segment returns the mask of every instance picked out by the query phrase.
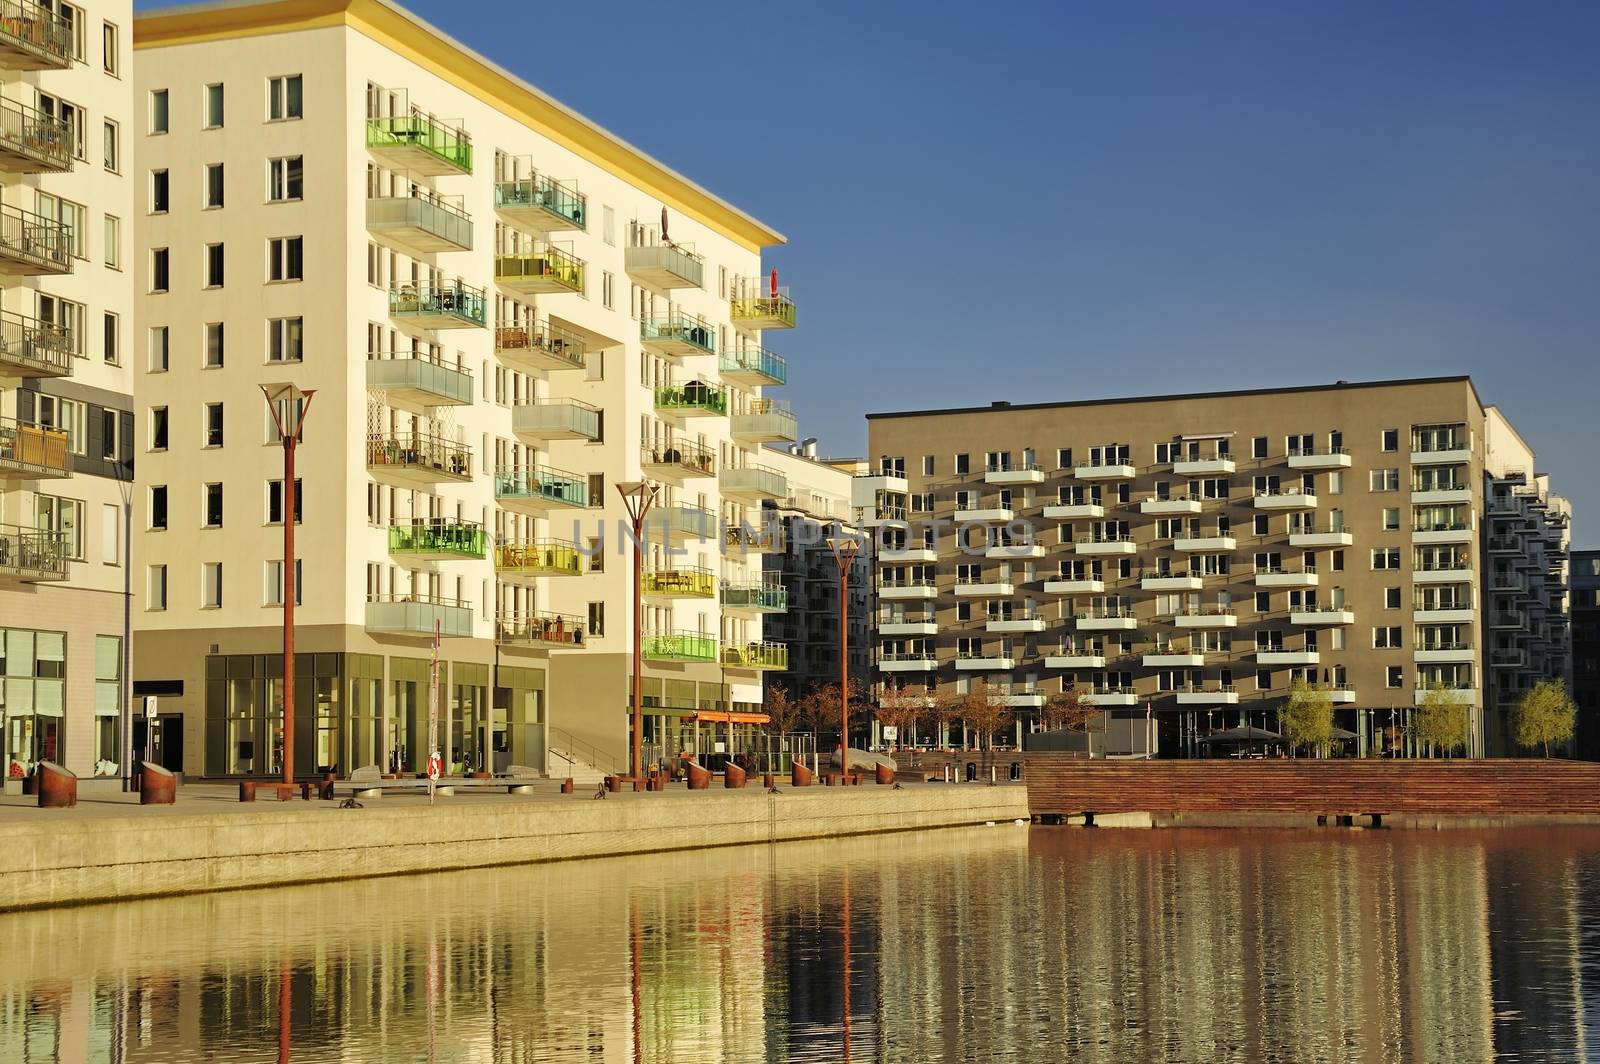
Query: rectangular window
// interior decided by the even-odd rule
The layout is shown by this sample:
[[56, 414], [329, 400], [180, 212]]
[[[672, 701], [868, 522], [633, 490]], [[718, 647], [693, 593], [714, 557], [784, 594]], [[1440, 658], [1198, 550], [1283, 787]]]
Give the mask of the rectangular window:
[[150, 183], [150, 212], [156, 214], [163, 214], [169, 211], [169, 172], [165, 169], [151, 170]]
[[[283, 573], [283, 564], [281, 560], [265, 562], [265, 574], [264, 605], [282, 607], [284, 600]], [[304, 606], [303, 595], [304, 590], [303, 569], [303, 559], [297, 558], [295, 562], [295, 606]]]
[[1388, 587], [1384, 589], [1384, 607], [1387, 609], [1397, 609], [1401, 608], [1402, 595], [1402, 589], [1399, 587]]
[[120, 221], [118, 217], [107, 214], [103, 219], [104, 260], [107, 267], [121, 270], [120, 237]]
[[205, 484], [203, 488], [203, 528], [219, 528], [223, 526], [223, 484], [214, 482]]
[[602, 306], [607, 309], [614, 309], [614, 275], [608, 271], [602, 271]]
[[167, 406], [151, 407], [150, 416], [150, 442], [149, 449], [153, 451], [165, 451], [168, 447], [169, 421]]
[[202, 608], [212, 609], [221, 608], [223, 601], [222, 576], [223, 578], [222, 562], [208, 562], [202, 564], [202, 589], [201, 604]]
[[150, 91], [149, 106], [149, 129], [152, 134], [166, 134], [169, 129], [169, 94], [167, 89], [158, 89]]
[[151, 610], [165, 610], [167, 606], [167, 569], [166, 565], [149, 565], [147, 572], [147, 586], [146, 609]]
[[222, 287], [224, 283], [224, 245], [220, 243], [205, 244], [205, 276], [204, 281], [205, 287], [212, 288]]
[[100, 408], [101, 445], [99, 457], [104, 461], [115, 461], [118, 454], [118, 436], [119, 416], [118, 411], [108, 408]]
[[1399, 508], [1383, 508], [1381, 517], [1383, 530], [1388, 531], [1400, 530], [1400, 512]]
[[110, 312], [103, 312], [103, 359], [108, 364], [120, 364], [120, 319], [117, 314]]
[[1398, 548], [1388, 548], [1386, 549], [1374, 549], [1371, 554], [1373, 570], [1400, 570], [1400, 552]]
[[120, 128], [117, 122], [108, 119], [103, 122], [103, 165], [105, 170], [114, 173], [120, 172]]
[[278, 121], [303, 118], [303, 102], [302, 75], [296, 74], [268, 78], [268, 121]]
[[1393, 689], [1399, 688], [1403, 686], [1403, 666], [1388, 666], [1386, 669], [1386, 687]]
[[169, 368], [169, 355], [170, 351], [169, 336], [169, 327], [165, 326], [150, 327], [149, 334], [149, 372], [166, 372]]
[[203, 368], [220, 368], [224, 367], [225, 351], [225, 339], [224, 324], [219, 321], [205, 324], [204, 332]]
[[58, 533], [65, 539], [67, 552], [70, 559], [79, 561], [84, 560], [83, 525], [83, 501], [41, 494], [35, 494], [36, 528], [41, 531]]
[[268, 242], [268, 282], [299, 281], [303, 279], [303, 238], [299, 236], [270, 238]]
[[605, 604], [602, 600], [588, 603], [588, 637], [593, 638], [598, 638], [605, 635]]
[[1399, 469], [1374, 469], [1369, 471], [1369, 489], [1373, 492], [1391, 492], [1399, 490]]
[[224, 164], [219, 162], [205, 165], [203, 208], [208, 209], [224, 207]]
[[102, 28], [102, 38], [103, 68], [105, 73], [114, 77], [119, 76], [120, 70], [119, 29], [114, 23], [104, 22]]
[[270, 319], [268, 323], [268, 362], [301, 362], [303, 357], [303, 317], [297, 317]]
[[957, 476], [970, 474], [970, 456], [965, 453], [955, 455], [954, 460], [954, 471]]
[[269, 202], [284, 202], [301, 200], [303, 193], [303, 168], [302, 155], [269, 159], [268, 198]]
[[164, 530], [168, 528], [168, 489], [166, 485], [152, 485], [149, 490], [149, 510], [148, 527], [152, 530]]
[[1382, 431], [1381, 448], [1383, 452], [1393, 452], [1398, 451], [1399, 441], [1399, 429], [1386, 429]]
[[38, 297], [38, 319], [47, 326], [53, 326], [65, 336], [73, 353], [81, 355], [86, 354], [87, 308], [82, 304], [40, 293]]
[[[280, 479], [267, 481], [266, 516], [268, 525], [282, 525], [284, 509], [283, 481]], [[298, 476], [295, 480], [295, 524], [303, 524], [303, 481]]]
[[204, 128], [209, 129], [221, 128], [224, 124], [224, 86], [219, 83], [206, 85], [204, 99]]
[[1254, 437], [1252, 441], [1252, 457], [1256, 459], [1264, 459], [1268, 457], [1268, 452], [1269, 442], [1268, 437]]
[[209, 448], [222, 447], [224, 440], [224, 433], [223, 429], [224, 411], [223, 404], [218, 402], [204, 404], [203, 433], [203, 446]]
[[1372, 645], [1376, 649], [1402, 649], [1402, 643], [1401, 626], [1396, 626], [1374, 627], [1372, 633], [1373, 641]]

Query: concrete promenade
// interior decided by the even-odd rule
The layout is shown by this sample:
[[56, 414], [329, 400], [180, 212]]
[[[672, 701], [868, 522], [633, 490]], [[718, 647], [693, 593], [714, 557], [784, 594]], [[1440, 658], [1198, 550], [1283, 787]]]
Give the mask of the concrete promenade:
[[81, 786], [78, 806], [71, 810], [39, 810], [30, 798], [0, 798], [0, 911], [222, 890], [503, 865], [959, 826], [1028, 818], [1027, 797], [1023, 786], [974, 784], [789, 788], [773, 796], [758, 788], [690, 792], [680, 787], [659, 793], [618, 793], [596, 801], [590, 792], [563, 796], [553, 781], [529, 795], [459, 793], [430, 808], [425, 796], [389, 794], [349, 810], [334, 801], [238, 803], [236, 787], [196, 785], [180, 788], [178, 805], [143, 807], [115, 790]]

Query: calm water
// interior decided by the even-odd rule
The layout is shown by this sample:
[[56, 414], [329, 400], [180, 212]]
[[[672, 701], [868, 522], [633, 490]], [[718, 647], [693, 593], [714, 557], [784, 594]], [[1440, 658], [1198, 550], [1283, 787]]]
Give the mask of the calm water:
[[1536, 1061], [1600, 1059], [1600, 831], [1498, 833], [1098, 831], [1004, 825], [997, 828], [238, 893], [0, 917], [0, 1061], [246, 1062], [293, 1061], [673, 1062], [884, 1061]]

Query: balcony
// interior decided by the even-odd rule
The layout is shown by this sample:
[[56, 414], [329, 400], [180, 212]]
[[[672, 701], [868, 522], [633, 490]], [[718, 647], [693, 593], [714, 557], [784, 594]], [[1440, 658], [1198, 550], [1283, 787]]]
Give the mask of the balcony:
[[633, 246], [625, 248], [624, 266], [628, 275], [644, 286], [658, 290], [669, 290], [704, 287], [704, 259], [689, 248], [669, 243], [650, 246]]
[[758, 583], [732, 584], [724, 583], [720, 590], [720, 603], [724, 610], [739, 613], [762, 614], [786, 612], [788, 607], [788, 592], [782, 585], [762, 582]]
[[500, 360], [513, 368], [526, 371], [583, 369], [587, 366], [586, 350], [587, 344], [578, 334], [541, 320], [523, 325], [497, 328], [495, 338], [496, 352]]
[[494, 564], [497, 577], [504, 582], [526, 584], [543, 577], [564, 577], [581, 575], [585, 570], [585, 555], [576, 543], [557, 540], [541, 540], [532, 542], [496, 544], [494, 548]]
[[880, 619], [877, 625], [877, 634], [886, 637], [930, 636], [938, 634], [938, 624], [932, 620], [913, 620], [902, 617], [898, 619], [891, 617], [887, 619]]
[[1319, 574], [1314, 571], [1293, 571], [1280, 568], [1260, 568], [1254, 572], [1254, 584], [1258, 587], [1292, 588], [1315, 587], [1319, 582]]
[[1046, 656], [1044, 662], [1045, 669], [1071, 669], [1076, 670], [1105, 668], [1107, 659], [1102, 653], [1081, 653], [1064, 651], [1060, 654]]
[[722, 664], [726, 669], [748, 671], [785, 671], [788, 667], [788, 647], [783, 643], [758, 641], [737, 645], [725, 646], [722, 651]]
[[1354, 624], [1354, 611], [1345, 608], [1313, 607], [1291, 609], [1289, 617], [1291, 624], [1306, 626], [1339, 626]]
[[512, 410], [512, 427], [514, 434], [526, 442], [541, 443], [557, 440], [581, 440], [599, 442], [601, 430], [601, 410], [572, 398], [545, 398], [514, 406]]
[[[1458, 605], [1442, 602], [1436, 602], [1431, 605], [1417, 604], [1414, 609], [1413, 620], [1417, 623], [1472, 623], [1475, 618], [1475, 611], [1471, 605]], [[1524, 622], [1520, 617], [1510, 626], [1521, 628]]]
[[727, 416], [728, 395], [726, 390], [695, 380], [682, 385], [672, 384], [661, 385], [654, 389], [654, 410], [664, 418], [678, 424], [693, 418]]
[[867, 528], [874, 528], [893, 523], [904, 523], [908, 516], [908, 508], [902, 504], [885, 503], [881, 505], [854, 507], [857, 522]]
[[1474, 571], [1464, 560], [1461, 568], [1417, 568], [1413, 570], [1412, 577], [1413, 583], [1420, 584], [1424, 583], [1469, 582], [1473, 579]]
[[1191, 552], [1231, 552], [1237, 548], [1237, 538], [1231, 535], [1214, 535], [1212, 536], [1186, 536], [1175, 538], [1173, 542], [1173, 548], [1178, 551]]
[[1290, 545], [1296, 547], [1336, 547], [1353, 545], [1354, 538], [1352, 533], [1341, 527], [1320, 530], [1312, 526], [1303, 526], [1298, 530], [1291, 530], [1289, 537]]
[[67, 436], [65, 432], [33, 423], [0, 417], [0, 479], [18, 479], [29, 480], [63, 478], [71, 475]]
[[715, 572], [695, 565], [645, 571], [641, 577], [642, 594], [647, 598], [672, 600], [679, 599], [714, 599], [717, 594], [717, 580]]
[[1098, 519], [1105, 516], [1105, 506], [1095, 503], [1070, 503], [1064, 504], [1047, 505], [1043, 509], [1043, 515], [1046, 519], [1059, 520]]
[[1475, 533], [1470, 525], [1460, 522], [1453, 523], [1415, 523], [1411, 541], [1415, 544], [1470, 543], [1475, 539]]
[[1039, 709], [1044, 706], [1047, 697], [1042, 693], [1035, 690], [1002, 691], [995, 693], [992, 697], [998, 704], [1013, 708], [1024, 708]]
[[716, 333], [712, 325], [701, 318], [680, 312], [640, 321], [640, 341], [646, 349], [667, 356], [716, 354]]
[[1187, 608], [1174, 614], [1171, 621], [1175, 626], [1185, 628], [1237, 628], [1238, 618], [1232, 607], [1213, 606]]
[[[1476, 688], [1469, 686], [1444, 686], [1439, 689], [1452, 701], [1468, 705], [1475, 705], [1478, 701], [1478, 693]], [[1414, 692], [1414, 704], [1421, 706], [1430, 691], [1425, 687], [1419, 686]]]
[[735, 326], [749, 330], [786, 329], [794, 328], [796, 324], [796, 306], [788, 294], [787, 287], [761, 295], [754, 294], [736, 295], [730, 300], [730, 318]]
[[1430, 485], [1420, 486], [1414, 483], [1410, 498], [1413, 505], [1452, 505], [1469, 504], [1473, 501], [1471, 488], [1458, 484]]
[[586, 636], [586, 622], [582, 617], [545, 611], [532, 611], [524, 614], [502, 614], [496, 617], [495, 642], [502, 647], [554, 650], [582, 649]]
[[1139, 507], [1142, 514], [1153, 515], [1198, 514], [1202, 510], [1201, 502], [1197, 499], [1185, 497], [1171, 498], [1151, 497], [1141, 502]]
[[1237, 471], [1236, 461], [1231, 457], [1222, 455], [1211, 457], [1201, 457], [1195, 456], [1174, 459], [1172, 463], [1173, 474], [1180, 476], [1202, 476], [1231, 475]]
[[1413, 651], [1414, 660], [1419, 664], [1470, 663], [1476, 659], [1477, 649], [1469, 644], [1461, 642], [1441, 641], [1441, 642], [1418, 644]]
[[752, 399], [746, 412], [732, 414], [729, 430], [732, 437], [743, 442], [764, 443], [786, 441], [792, 442], [799, 439], [797, 418], [787, 406], [771, 399]]
[[27, 583], [64, 581], [68, 574], [68, 541], [65, 533], [41, 530], [12, 525], [0, 525], [0, 580]]
[[1081, 631], [1131, 631], [1137, 629], [1137, 621], [1130, 609], [1105, 607], [1077, 613], [1074, 618], [1075, 628]]
[[1329, 688], [1324, 688], [1331, 702], [1337, 704], [1353, 704], [1356, 700], [1356, 691], [1346, 682], [1340, 682]]
[[1418, 446], [1419, 441], [1413, 440], [1409, 460], [1412, 465], [1450, 465], [1469, 464], [1472, 458], [1472, 451], [1468, 442], [1457, 440], [1437, 440], [1437, 446], [1431, 445], [1420, 450]]
[[70, 227], [53, 219], [9, 205], [0, 205], [0, 274], [12, 276], [67, 275], [73, 273], [72, 236]]
[[584, 289], [586, 263], [570, 253], [554, 246], [546, 245], [526, 254], [495, 256], [495, 283], [500, 287], [519, 294], [541, 294], [582, 293]]
[[880, 564], [920, 563], [933, 563], [938, 561], [938, 553], [933, 547], [886, 548], [880, 551], [878, 557]]
[[496, 502], [504, 508], [538, 516], [553, 510], [587, 508], [590, 504], [587, 478], [581, 475], [543, 466], [535, 466], [527, 469], [497, 470], [494, 476], [494, 491]]
[[1202, 653], [1178, 650], [1173, 648], [1155, 650], [1142, 656], [1143, 667], [1199, 667], [1204, 665], [1206, 656]]
[[0, 68], [19, 71], [44, 70], [67, 70], [72, 64], [74, 33], [73, 23], [34, 3], [15, 0], [0, 0]]
[[920, 579], [896, 583], [881, 583], [878, 589], [879, 599], [884, 600], [929, 600], [937, 598], [937, 588], [933, 579]]
[[1034, 463], [1027, 463], [1014, 469], [1009, 467], [986, 469], [984, 476], [985, 483], [993, 485], [1026, 485], [1043, 483], [1045, 479], [1045, 472]]
[[1136, 706], [1138, 702], [1138, 697], [1133, 687], [1121, 687], [1093, 689], [1083, 697], [1088, 704], [1100, 707], [1121, 707]]
[[989, 655], [982, 651], [974, 652], [958, 652], [955, 662], [956, 669], [963, 671], [978, 671], [999, 672], [1012, 670], [1015, 666], [1015, 661], [1011, 656], [999, 654]]
[[1320, 653], [1315, 650], [1287, 650], [1279, 648], [1267, 650], [1258, 649], [1255, 654], [1257, 663], [1261, 665], [1296, 666], [1315, 665], [1320, 663]]
[[1527, 666], [1528, 657], [1526, 651], [1522, 649], [1511, 648], [1509, 649], [1491, 649], [1489, 657], [1489, 665], [1494, 668], [1504, 668], [1521, 669]]
[[1489, 582], [1491, 590], [1495, 592], [1517, 594], [1527, 594], [1530, 589], [1527, 581], [1516, 573], [1510, 570], [1498, 569], [1492, 572]]
[[62, 327], [18, 314], [0, 311], [0, 375], [20, 378], [65, 377], [73, 374], [74, 343], [69, 333]]
[[387, 403], [420, 412], [432, 407], [469, 405], [475, 400], [474, 382], [471, 372], [459, 363], [448, 363], [443, 355], [402, 348], [398, 350], [368, 352], [366, 368], [366, 384], [369, 389], [384, 392]]
[[473, 167], [473, 151], [470, 139], [463, 129], [446, 125], [426, 115], [416, 114], [368, 118], [366, 126], [366, 144], [369, 154], [387, 164], [391, 169], [429, 176], [441, 176], [472, 173]]
[[407, 524], [393, 524], [388, 530], [388, 550], [390, 555], [421, 561], [480, 560], [485, 557], [485, 533], [479, 524], [468, 522], [426, 521], [414, 521]]
[[683, 440], [673, 440], [652, 446], [648, 445], [642, 448], [640, 454], [641, 469], [647, 474], [666, 482], [680, 486], [688, 479], [715, 477], [715, 454], [706, 447]]
[[778, 471], [763, 466], [725, 467], [719, 474], [719, 489], [724, 496], [749, 502], [757, 502], [768, 499], [778, 500], [788, 496], [788, 483], [786, 477]]
[[1008, 617], [1001, 615], [988, 618], [985, 627], [986, 632], [1001, 634], [1020, 634], [1044, 632], [1048, 624], [1043, 617]]
[[[71, 130], [67, 123], [35, 108], [0, 98], [0, 171], [15, 175], [69, 172], [73, 165]], [[0, 32], [0, 42], [6, 38]]]
[[460, 600], [417, 593], [407, 594], [369, 596], [365, 606], [365, 628], [368, 633], [430, 637], [436, 633], [442, 637], [473, 637], [473, 612], [470, 604]]
[[482, 327], [487, 324], [484, 290], [457, 282], [434, 287], [425, 283], [416, 286], [405, 284], [389, 291], [389, 310], [391, 318], [425, 329], [448, 329]]
[[1203, 578], [1198, 575], [1187, 574], [1143, 576], [1140, 581], [1141, 590], [1162, 592], [1175, 591], [1198, 591], [1203, 589]]
[[1346, 469], [1352, 465], [1352, 460], [1347, 450], [1343, 448], [1332, 448], [1320, 452], [1313, 450], [1290, 451], [1285, 462], [1292, 469], [1309, 471]]
[[725, 555], [742, 556], [782, 550], [784, 541], [781, 531], [771, 528], [754, 528], [741, 524], [733, 524], [724, 528], [722, 541]]
[[[1528, 615], [1521, 611], [1498, 611], [1491, 615], [1490, 626], [1497, 629], [1516, 630], [1528, 629], [1529, 621]], [[1419, 624], [1421, 619], [1419, 615]]]
[[937, 668], [937, 662], [933, 652], [880, 653], [878, 667], [881, 672], [934, 672]]
[[1047, 580], [1043, 586], [1044, 593], [1065, 595], [1088, 594], [1102, 594], [1105, 589], [1105, 582], [1100, 579], [1086, 579], [1064, 578], [1063, 579]]
[[1239, 693], [1236, 686], [1230, 684], [1207, 690], [1204, 686], [1178, 687], [1175, 692], [1177, 703], [1181, 705], [1235, 705], [1239, 703]]
[[546, 176], [536, 174], [527, 178], [497, 181], [495, 185], [495, 210], [516, 228], [539, 235], [560, 231], [586, 229], [586, 197], [573, 186]]
[[986, 559], [1003, 561], [1014, 560], [1043, 559], [1047, 553], [1046, 545], [1039, 543], [999, 543], [988, 546], [985, 550]]
[[785, 358], [760, 348], [746, 347], [733, 350], [724, 350], [720, 358], [719, 369], [723, 378], [745, 384], [759, 386], [781, 386], [787, 382], [787, 366]]
[[647, 542], [676, 546], [695, 541], [714, 541], [718, 534], [719, 522], [715, 513], [699, 507], [688, 505], [658, 505], [651, 508], [646, 514], [644, 532]]
[[460, 196], [446, 196], [414, 185], [408, 195], [367, 198], [366, 221], [368, 230], [382, 242], [409, 255], [472, 250], [473, 244], [473, 225]]
[[958, 524], [1002, 523], [1011, 521], [1014, 517], [1014, 511], [1008, 507], [984, 507], [978, 506], [963, 508], [958, 506], [954, 513], [954, 520]]
[[1075, 552], [1080, 555], [1131, 555], [1136, 553], [1137, 549], [1134, 541], [1131, 536], [1113, 536], [1107, 537], [1085, 536], [1079, 538], [1075, 545]]
[[1136, 468], [1131, 462], [1113, 461], [1109, 462], [1093, 461], [1087, 464], [1078, 465], [1073, 472], [1077, 479], [1095, 481], [1130, 480], [1136, 476]]
[[1313, 509], [1319, 504], [1316, 494], [1297, 490], [1283, 491], [1270, 491], [1255, 493], [1253, 504], [1257, 510], [1288, 511]]
[[366, 444], [366, 464], [368, 472], [373, 478], [396, 486], [409, 488], [445, 483], [463, 483], [472, 480], [472, 454], [470, 448], [453, 440], [423, 432], [398, 432], [393, 434], [368, 434]]
[[666, 634], [648, 634], [643, 637], [641, 649], [642, 656], [647, 660], [681, 662], [700, 662], [715, 663], [719, 660], [717, 636], [687, 631]]

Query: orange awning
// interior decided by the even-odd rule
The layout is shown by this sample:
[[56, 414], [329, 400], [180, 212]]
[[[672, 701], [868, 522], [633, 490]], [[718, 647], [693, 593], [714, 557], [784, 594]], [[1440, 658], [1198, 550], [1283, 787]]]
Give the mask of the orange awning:
[[770, 722], [769, 715], [762, 713], [740, 712], [725, 712], [701, 710], [689, 717], [690, 721], [707, 723], [766, 724]]

